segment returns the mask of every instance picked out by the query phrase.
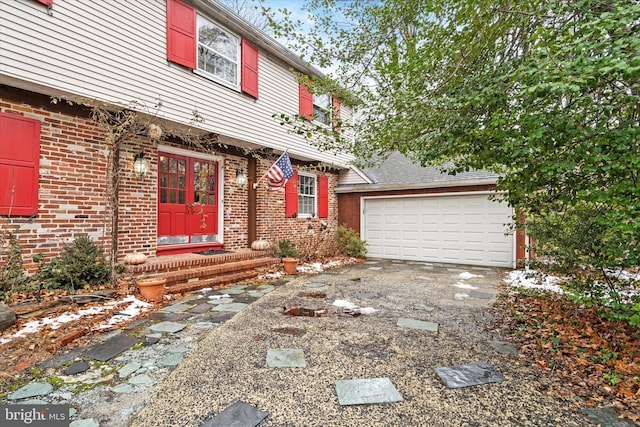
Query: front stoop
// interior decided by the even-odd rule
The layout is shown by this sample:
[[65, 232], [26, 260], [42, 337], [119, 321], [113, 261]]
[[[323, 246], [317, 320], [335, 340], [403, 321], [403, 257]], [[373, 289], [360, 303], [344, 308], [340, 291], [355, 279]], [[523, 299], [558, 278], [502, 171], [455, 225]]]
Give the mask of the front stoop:
[[272, 257], [269, 251], [242, 250], [224, 254], [208, 256], [190, 254], [162, 256], [150, 259], [144, 264], [127, 266], [126, 272], [134, 280], [144, 277], [160, 277], [166, 279], [165, 292], [170, 293], [175, 293], [193, 291], [207, 287], [214, 287], [255, 277], [260, 273], [259, 269], [276, 265], [280, 259]]

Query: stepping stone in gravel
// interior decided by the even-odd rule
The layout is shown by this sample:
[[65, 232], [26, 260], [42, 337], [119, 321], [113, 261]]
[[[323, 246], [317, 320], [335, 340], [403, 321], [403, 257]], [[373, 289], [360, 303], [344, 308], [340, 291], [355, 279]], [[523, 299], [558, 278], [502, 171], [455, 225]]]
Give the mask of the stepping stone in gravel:
[[71, 350], [67, 353], [42, 362], [37, 365], [37, 367], [43, 369], [54, 368], [58, 368], [75, 359], [80, 356], [83, 352], [87, 350], [87, 346], [81, 346]]
[[137, 371], [141, 368], [141, 364], [137, 362], [130, 362], [118, 370], [118, 374], [120, 378], [125, 378]]
[[511, 343], [502, 341], [488, 341], [488, 344], [501, 354], [514, 355], [518, 354], [518, 350], [517, 350], [516, 346]]
[[469, 294], [470, 297], [478, 299], [488, 300], [492, 298], [493, 298], [494, 295], [493, 294], [475, 291], [471, 291]]
[[92, 418], [88, 419], [86, 419], [78, 420], [74, 421], [69, 424], [69, 427], [99, 427], [99, 422]]
[[143, 324], [149, 321], [147, 320], [149, 319], [145, 318], [143, 319], [138, 319], [131, 322], [126, 325], [124, 329], [126, 330], [130, 330], [134, 329]]
[[170, 349], [167, 351], [170, 353], [186, 353], [190, 351], [190, 348], [184, 347], [180, 347], [176, 348]]
[[128, 394], [133, 393], [134, 389], [132, 385], [126, 383], [122, 383], [115, 386], [111, 388], [112, 391], [119, 394]]
[[146, 374], [142, 374], [131, 378], [128, 381], [128, 383], [135, 385], [145, 386], [149, 386], [153, 384], [153, 380]]
[[260, 410], [253, 406], [243, 402], [237, 401], [225, 409], [218, 415], [204, 423], [201, 427], [255, 427], [270, 414]]
[[343, 406], [351, 405], [370, 404], [400, 402], [404, 400], [389, 378], [374, 378], [372, 379], [361, 379], [341, 380], [335, 381], [335, 386], [339, 404]]
[[303, 368], [308, 366], [304, 357], [304, 353], [302, 349], [286, 348], [282, 348], [280, 349], [271, 349], [267, 351], [266, 363], [267, 367], [274, 368], [295, 368], [299, 367]]
[[183, 323], [179, 323], [167, 321], [164, 321], [150, 326], [149, 329], [154, 332], [167, 333], [176, 333], [184, 329], [187, 325]]
[[434, 311], [436, 309], [433, 307], [427, 306], [423, 304], [414, 304], [413, 308], [414, 310], [430, 312]]
[[80, 373], [87, 371], [90, 367], [89, 363], [83, 360], [74, 363], [68, 366], [65, 370], [65, 375], [72, 375]]
[[94, 347], [83, 354], [86, 357], [101, 361], [107, 361], [133, 346], [141, 340], [125, 334], [120, 334]]
[[313, 283], [308, 283], [304, 284], [305, 287], [310, 288], [316, 288], [325, 287], [326, 285], [327, 284], [316, 282], [311, 282]]
[[375, 293], [359, 292], [357, 292], [353, 294], [354, 297], [360, 299], [373, 299], [379, 296]]
[[161, 320], [165, 321], [174, 322], [188, 319], [194, 316], [193, 314], [185, 313], [169, 313], [155, 312], [148, 316], [148, 319], [153, 320]]
[[14, 400], [47, 395], [53, 391], [53, 386], [48, 383], [42, 383], [34, 382], [24, 386], [8, 396], [8, 400]]
[[638, 425], [629, 420], [620, 418], [619, 418], [615, 411], [612, 407], [587, 407], [585, 410], [588, 419], [594, 422], [594, 424], [605, 427], [633, 427]]
[[208, 300], [208, 304], [229, 304], [234, 302], [234, 299], [232, 298], [221, 298], [217, 299], [210, 299]]
[[215, 307], [214, 310], [225, 312], [238, 312], [248, 306], [248, 304], [244, 303], [231, 303], [229, 304], [221, 304]]
[[439, 327], [438, 323], [413, 319], [405, 318], [400, 318], [397, 322], [397, 326], [407, 328], [413, 329], [424, 330], [432, 332], [438, 332]]
[[168, 313], [175, 313], [188, 311], [190, 309], [194, 307], [194, 305], [183, 304], [181, 303], [176, 303], [178, 304], [173, 304], [165, 307], [160, 310], [159, 311], [159, 312]]
[[202, 303], [193, 307], [193, 308], [189, 310], [189, 313], [200, 314], [210, 311], [212, 308], [211, 304], [206, 303]]
[[157, 361], [157, 365], [166, 367], [173, 366], [177, 366], [183, 359], [183, 354], [181, 353], [173, 353]]
[[460, 388], [465, 387], [505, 381], [504, 376], [495, 370], [487, 363], [476, 363], [474, 364], [462, 365], [451, 367], [447, 367], [435, 368], [436, 373], [442, 380], [448, 388]]
[[143, 346], [147, 347], [152, 345], [155, 344], [160, 341], [161, 337], [155, 336], [158, 335], [162, 336], [160, 335], [162, 334], [151, 334], [147, 336], [146, 336], [143, 342]]

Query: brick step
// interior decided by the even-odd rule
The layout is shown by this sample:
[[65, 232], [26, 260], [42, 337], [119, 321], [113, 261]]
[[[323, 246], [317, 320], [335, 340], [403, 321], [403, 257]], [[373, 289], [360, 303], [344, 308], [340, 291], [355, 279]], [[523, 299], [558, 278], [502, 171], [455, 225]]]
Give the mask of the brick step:
[[248, 260], [211, 265], [205, 267], [185, 269], [180, 270], [147, 275], [144, 277], [158, 277], [166, 279], [165, 290], [170, 293], [190, 291], [205, 287], [214, 286], [255, 277], [260, 273], [256, 269], [277, 264], [280, 259], [271, 257], [262, 257]]
[[216, 288], [226, 284], [253, 278], [260, 274], [258, 270], [244, 270], [246, 271], [235, 272], [223, 274], [212, 278], [199, 280], [180, 284], [175, 284], [171, 286], [165, 287], [165, 293], [177, 293], [190, 292], [209, 287], [212, 288]]

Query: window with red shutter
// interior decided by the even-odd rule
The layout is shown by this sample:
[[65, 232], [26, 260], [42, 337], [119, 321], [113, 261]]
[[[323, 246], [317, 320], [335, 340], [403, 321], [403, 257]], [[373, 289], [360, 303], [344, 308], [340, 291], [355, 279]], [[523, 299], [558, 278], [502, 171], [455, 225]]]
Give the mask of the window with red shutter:
[[259, 58], [258, 50], [243, 38], [241, 46], [242, 54], [241, 90], [257, 99], [258, 97], [258, 56]]
[[196, 67], [196, 9], [180, 0], [167, 0], [167, 26], [166, 30], [167, 44], [167, 58], [171, 61], [195, 70]]
[[12, 216], [30, 216], [38, 213], [38, 189], [40, 145], [40, 121], [0, 112], [0, 214]]
[[303, 83], [299, 83], [299, 114], [308, 120], [311, 120], [313, 117], [313, 95], [308, 91], [307, 86]]
[[288, 180], [285, 186], [285, 214], [287, 218], [293, 218], [297, 217], [298, 213], [298, 173], [294, 170], [294, 175]]
[[328, 181], [328, 177], [324, 176], [318, 176], [318, 218], [328, 218], [329, 214]]

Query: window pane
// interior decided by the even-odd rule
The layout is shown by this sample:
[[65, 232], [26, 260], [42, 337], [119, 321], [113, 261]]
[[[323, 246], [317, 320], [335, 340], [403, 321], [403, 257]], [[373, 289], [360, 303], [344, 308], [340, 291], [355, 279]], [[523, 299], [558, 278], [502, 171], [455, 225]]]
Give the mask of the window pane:
[[176, 188], [177, 186], [177, 176], [175, 175], [171, 175], [169, 181], [169, 187], [172, 188]]
[[160, 192], [160, 203], [166, 203], [168, 202], [167, 191], [166, 189], [161, 189]]
[[173, 158], [170, 158], [169, 161], [169, 167], [170, 171], [175, 173], [177, 170], [177, 159]]
[[219, 78], [234, 85], [238, 84], [238, 56], [240, 39], [201, 16], [198, 16], [198, 68]]
[[179, 204], [183, 204], [187, 203], [185, 201], [186, 191], [180, 190], [178, 193], [178, 202]]
[[180, 175], [179, 177], [178, 175], [178, 188], [183, 189], [187, 188], [186, 187], [186, 178], [184, 175]]
[[168, 169], [168, 158], [164, 156], [161, 156], [160, 159], [160, 170], [163, 171], [167, 171]]
[[182, 160], [178, 160], [178, 173], [181, 174], [185, 174], [186, 172], [186, 160], [180, 159]]
[[168, 176], [166, 173], [162, 173], [160, 176], [160, 187], [165, 187], [165, 189], [168, 185]]
[[176, 203], [176, 190], [170, 190], [170, 203]]

